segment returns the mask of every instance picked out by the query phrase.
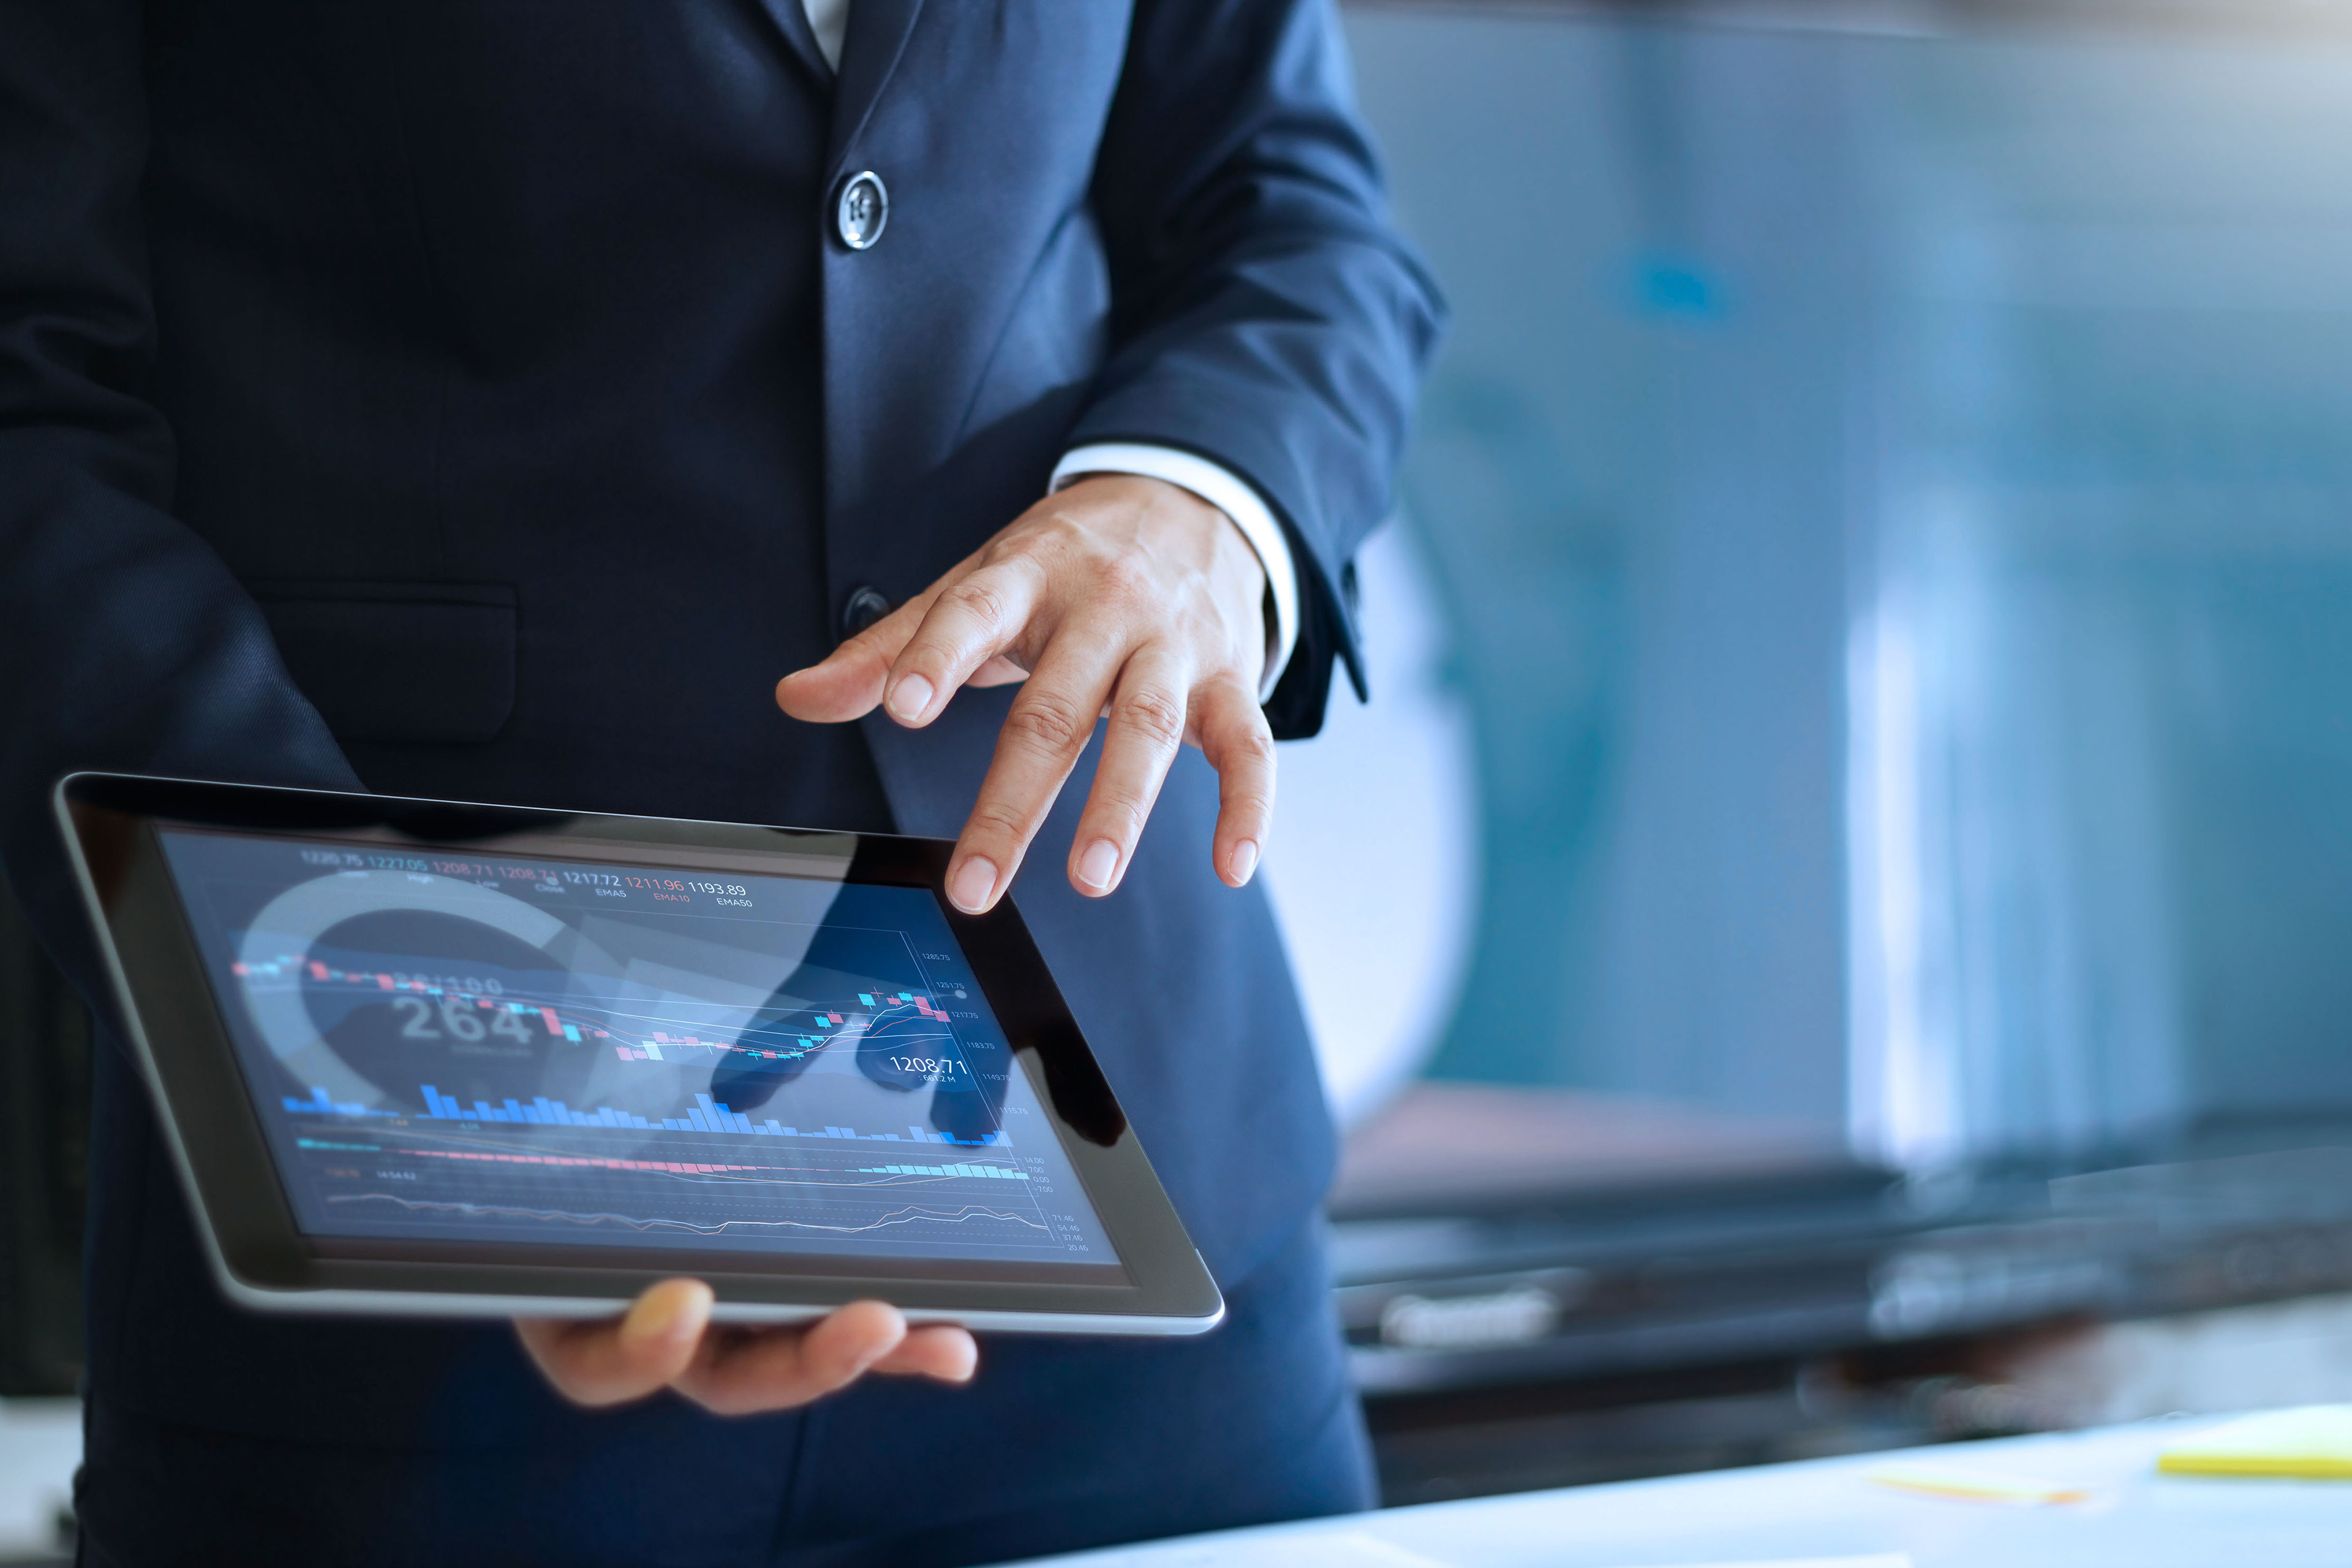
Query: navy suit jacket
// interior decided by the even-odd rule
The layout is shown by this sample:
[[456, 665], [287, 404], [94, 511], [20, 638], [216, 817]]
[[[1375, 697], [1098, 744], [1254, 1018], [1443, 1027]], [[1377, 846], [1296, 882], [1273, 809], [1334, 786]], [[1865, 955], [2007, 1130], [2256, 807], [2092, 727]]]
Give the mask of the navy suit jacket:
[[[1334, 16], [1317, 0], [857, 0], [837, 81], [814, 49], [799, 1], [79, 0], [0, 11], [0, 858], [45, 940], [89, 991], [97, 974], [46, 801], [60, 773], [93, 767], [587, 808], [954, 835], [975, 794], [1008, 694], [964, 693], [929, 731], [798, 726], [772, 706], [775, 679], [825, 654], [857, 589], [908, 597], [1038, 498], [1055, 458], [1078, 442], [1137, 439], [1199, 452], [1254, 482], [1283, 521], [1302, 576], [1299, 650], [1268, 707], [1280, 735], [1314, 731], [1337, 659], [1355, 667], [1344, 563], [1382, 511], [1413, 385], [1437, 324], [1434, 292], [1386, 223], [1374, 159], [1352, 114]], [[1215, 780], [1187, 752], [1120, 894], [1089, 905], [1059, 873], [1083, 781], [1070, 788], [1014, 893], [1207, 1258], [1230, 1281], [1293, 1232], [1327, 1182], [1331, 1140], [1280, 941], [1260, 892], [1224, 890], [1207, 868]], [[116, 1047], [100, 1068], [90, 1294], [92, 1393], [161, 1418], [278, 1437], [430, 1441], [451, 1380], [530, 1384], [499, 1330], [259, 1320], [231, 1312], [205, 1281], [135, 1079]], [[889, 185], [889, 226], [871, 251], [847, 250], [828, 224], [838, 180], [870, 168]]]

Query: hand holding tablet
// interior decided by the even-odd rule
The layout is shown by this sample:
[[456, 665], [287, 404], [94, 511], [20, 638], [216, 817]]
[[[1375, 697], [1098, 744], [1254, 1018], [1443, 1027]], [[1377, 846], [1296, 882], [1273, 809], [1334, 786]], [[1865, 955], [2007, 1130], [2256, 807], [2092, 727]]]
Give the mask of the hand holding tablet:
[[525, 1348], [554, 1387], [576, 1403], [594, 1406], [624, 1403], [667, 1386], [719, 1415], [752, 1414], [796, 1407], [845, 1386], [865, 1373], [921, 1373], [950, 1384], [968, 1381], [977, 1363], [977, 1347], [966, 1330], [943, 1324], [910, 1329], [897, 1310], [879, 1301], [853, 1302], [807, 1328], [725, 1328], [710, 1324], [710, 1289], [698, 1280], [673, 1279], [649, 1289], [619, 1321], [525, 1319], [517, 1323]]
[[[1014, 910], [967, 916], [942, 899], [947, 843], [83, 773], [59, 784], [59, 813], [131, 1035], [225, 1291], [257, 1310], [528, 1318], [525, 1342], [562, 1388], [591, 1404], [669, 1384], [717, 1408], [759, 1408], [814, 1396], [867, 1368], [955, 1377], [969, 1369], [970, 1340], [941, 1323], [1009, 1331], [1180, 1335], [1213, 1327], [1223, 1306]], [[790, 1335], [694, 1331], [715, 1324], [810, 1324]]]

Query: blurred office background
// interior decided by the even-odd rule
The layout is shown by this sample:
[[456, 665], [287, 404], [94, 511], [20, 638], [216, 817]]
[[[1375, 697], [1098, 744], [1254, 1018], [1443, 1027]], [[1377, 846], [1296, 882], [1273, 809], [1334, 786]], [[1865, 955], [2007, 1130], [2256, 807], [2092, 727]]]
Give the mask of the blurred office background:
[[2351, 1393], [2352, 963], [2352, 6], [2326, 4], [1423, 4], [1349, 6], [1361, 100], [1389, 153], [1400, 212], [1453, 300], [1456, 323], [1429, 387], [1397, 522], [1364, 562], [1376, 700], [1286, 757], [1285, 814], [1269, 866], [1353, 1149], [1337, 1199], [1345, 1313], [1396, 1500], [1886, 1442]]
[[[1267, 864], [1351, 1151], [1334, 1205], [1343, 1314], [1393, 1501], [2352, 1392], [2352, 5], [2331, 0], [1727, 0], [1695, 5], [1366, 0], [1344, 7], [1364, 108], [1387, 149], [1399, 210], [1454, 306], [1393, 522], [1361, 563], [1374, 704], [1339, 700], [1326, 737], [1286, 751], [1277, 840]], [[52, 1135], [85, 1091], [74, 1013], [19, 942], [0, 963], [0, 1394], [69, 1393], [79, 1144]]]
[[[1427, 825], [1454, 797], [1414, 776], [1387, 840], [1475, 838], [1467, 969], [1432, 968], [1454, 1005], [1423, 1038], [1431, 1077], [1653, 1097], [1753, 1125], [1807, 1131], [1906, 1168], [2011, 1152], [2104, 1153], [2226, 1121], [2352, 1112], [2352, 37], [2148, 19], [2123, 2], [2035, 17], [2033, 7], [1758, 7], [1678, 13], [1540, 5], [1360, 5], [1349, 13], [1363, 100], [1389, 151], [1401, 213], [1453, 299], [1456, 325], [1426, 397], [1399, 526], [1370, 561], [1376, 658], [1401, 606], [1404, 647], [1364, 725], [1467, 756], [1464, 820]], [[1286, 774], [1292, 805], [1324, 779], [1303, 747]], [[1318, 832], [1321, 799], [1283, 825]]]

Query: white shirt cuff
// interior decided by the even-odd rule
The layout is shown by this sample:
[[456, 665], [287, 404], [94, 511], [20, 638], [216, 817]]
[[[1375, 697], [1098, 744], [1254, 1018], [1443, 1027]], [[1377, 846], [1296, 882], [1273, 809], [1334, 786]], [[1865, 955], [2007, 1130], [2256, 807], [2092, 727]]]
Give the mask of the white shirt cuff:
[[1156, 479], [1183, 488], [1223, 511], [1251, 544], [1265, 573], [1270, 610], [1265, 668], [1259, 689], [1261, 702], [1270, 697], [1294, 651], [1299, 626], [1297, 577], [1288, 543], [1270, 510], [1254, 488], [1220, 464], [1174, 448], [1138, 443], [1099, 443], [1078, 447], [1066, 454], [1054, 468], [1048, 493], [1092, 473], [1124, 473]]

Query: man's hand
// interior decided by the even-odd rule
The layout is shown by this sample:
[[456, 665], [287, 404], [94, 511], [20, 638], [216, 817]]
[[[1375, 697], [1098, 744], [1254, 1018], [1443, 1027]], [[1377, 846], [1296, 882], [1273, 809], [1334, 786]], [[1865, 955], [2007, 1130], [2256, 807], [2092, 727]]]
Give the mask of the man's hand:
[[1265, 656], [1264, 567], [1239, 529], [1219, 510], [1178, 486], [1132, 475], [1094, 475], [1038, 503], [919, 595], [847, 641], [819, 665], [787, 675], [776, 689], [779, 705], [801, 721], [837, 722], [859, 718], [880, 704], [897, 722], [919, 729], [937, 717], [959, 688], [1026, 679], [1007, 717], [990, 770], [950, 863], [946, 889], [958, 907], [978, 913], [1000, 899], [1101, 715], [1110, 719], [1107, 741], [1068, 859], [1068, 876], [1080, 893], [1101, 897], [1118, 886], [1178, 746], [1197, 744], [1221, 776], [1221, 808], [1212, 848], [1213, 868], [1229, 886], [1244, 885], [1256, 867], [1271, 824], [1275, 752], [1256, 694]]
[[517, 1330], [529, 1354], [561, 1394], [583, 1406], [609, 1405], [636, 1399], [667, 1386], [719, 1415], [740, 1415], [794, 1408], [845, 1386], [866, 1373], [916, 1373], [959, 1384], [970, 1379], [977, 1363], [976, 1343], [964, 1329], [949, 1326], [908, 1327], [897, 1309], [873, 1300], [852, 1303], [807, 1326], [784, 1328], [712, 1327], [712, 1293], [700, 1280], [669, 1279], [648, 1289], [622, 1319], [598, 1321], [518, 1320]]

